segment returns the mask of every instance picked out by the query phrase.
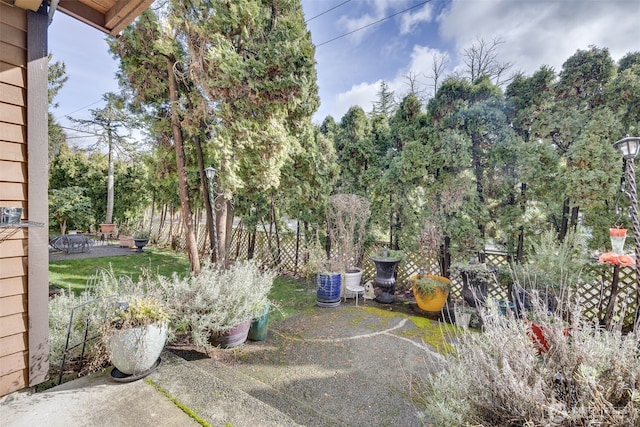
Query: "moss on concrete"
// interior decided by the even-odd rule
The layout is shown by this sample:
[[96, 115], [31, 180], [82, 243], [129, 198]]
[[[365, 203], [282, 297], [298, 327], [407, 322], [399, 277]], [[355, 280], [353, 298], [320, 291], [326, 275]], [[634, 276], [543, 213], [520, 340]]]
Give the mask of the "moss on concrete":
[[152, 386], [160, 393], [167, 398], [186, 414], [195, 421], [204, 427], [212, 427], [212, 425], [208, 422], [199, 416], [190, 408], [181, 402], [159, 386], [159, 385], [149, 378], [146, 378], [144, 381]]
[[363, 307], [364, 310], [377, 316], [383, 318], [391, 319], [399, 317], [410, 319], [417, 329], [413, 330], [402, 330], [399, 335], [409, 338], [420, 338], [426, 343], [433, 347], [439, 352], [444, 354], [450, 352], [453, 348], [449, 342], [452, 337], [459, 333], [459, 329], [449, 324], [442, 322], [438, 322], [424, 317], [412, 315], [398, 311], [393, 311], [386, 309], [382, 309], [375, 307]]

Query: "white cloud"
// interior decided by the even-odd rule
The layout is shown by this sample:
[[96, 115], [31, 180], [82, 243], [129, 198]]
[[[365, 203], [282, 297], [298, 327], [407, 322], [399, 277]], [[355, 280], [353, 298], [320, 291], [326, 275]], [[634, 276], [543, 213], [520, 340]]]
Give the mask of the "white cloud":
[[[435, 58], [449, 58], [447, 53], [425, 46], [415, 45], [407, 65], [398, 70], [393, 79], [386, 82], [399, 100], [409, 92], [409, 84], [408, 79], [409, 75], [415, 77], [419, 87], [425, 90], [425, 95], [431, 95], [433, 88], [433, 77], [432, 66]], [[369, 112], [376, 101], [382, 79], [371, 83], [363, 82], [353, 85], [349, 90], [337, 94], [335, 103], [326, 108], [335, 120], [339, 122], [348, 109], [355, 105], [362, 107], [364, 111]]]
[[411, 32], [413, 28], [424, 22], [431, 22], [433, 18], [433, 7], [431, 3], [427, 3], [415, 13], [408, 13], [401, 15], [400, 34], [407, 34]]
[[355, 31], [354, 33], [349, 35], [349, 40], [355, 44], [359, 44], [365, 37], [369, 33], [374, 30], [372, 27], [360, 29], [365, 26], [371, 24], [377, 20], [377, 18], [368, 14], [366, 14], [357, 18], [348, 18], [345, 16], [341, 17], [338, 22], [339, 26], [344, 29], [345, 34]]
[[[375, 32], [378, 24], [374, 24], [396, 13], [411, 7], [409, 0], [366, 0], [359, 3], [360, 8], [366, 12], [355, 16], [342, 15], [337, 21], [338, 27], [342, 29], [345, 34], [355, 31], [354, 33], [349, 35], [349, 40], [356, 45], [361, 43], [365, 36]], [[412, 27], [418, 24], [432, 19], [432, 13], [430, 5], [420, 8], [415, 14], [404, 13], [397, 17], [401, 21], [400, 28], [401, 34], [405, 34], [411, 31]]]
[[369, 112], [377, 98], [377, 93], [379, 90], [381, 79], [373, 83], [362, 83], [352, 86], [350, 90], [337, 95], [335, 104], [330, 107], [331, 111], [331, 114], [338, 123], [351, 106], [358, 106], [362, 107], [364, 111]]
[[536, 1], [488, 0], [470, 2], [465, 0], [452, 0], [451, 5], [436, 19], [440, 24], [440, 36], [455, 43], [458, 55], [480, 38], [488, 42], [498, 38], [506, 42], [499, 47], [500, 62], [513, 62], [517, 69], [530, 74], [544, 65], [549, 65], [559, 71], [563, 63], [579, 49], [586, 49], [591, 45], [609, 49], [615, 61], [628, 52], [638, 50], [637, 38], [629, 36], [637, 33], [640, 12], [639, 3], [634, 0], [610, 0], [605, 2], [594, 0]]
[[[395, 77], [389, 84], [390, 89], [393, 90], [397, 98], [402, 98], [410, 91], [409, 80], [409, 76], [415, 79], [415, 84], [420, 92], [418, 95], [423, 98], [430, 97], [433, 93], [434, 78], [433, 65], [435, 61], [449, 63], [449, 57], [448, 53], [426, 46], [414, 45], [408, 64], [404, 67], [399, 69]], [[447, 69], [444, 74], [449, 74], [451, 70]], [[442, 75], [439, 80], [443, 80]]]

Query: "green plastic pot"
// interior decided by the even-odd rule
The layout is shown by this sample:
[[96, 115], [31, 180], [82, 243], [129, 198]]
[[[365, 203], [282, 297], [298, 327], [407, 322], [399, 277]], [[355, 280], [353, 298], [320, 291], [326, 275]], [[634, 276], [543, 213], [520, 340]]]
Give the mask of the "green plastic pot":
[[252, 322], [249, 330], [248, 337], [249, 341], [262, 341], [266, 339], [268, 332], [268, 323], [270, 308], [270, 304], [269, 301], [263, 310], [261, 315]]

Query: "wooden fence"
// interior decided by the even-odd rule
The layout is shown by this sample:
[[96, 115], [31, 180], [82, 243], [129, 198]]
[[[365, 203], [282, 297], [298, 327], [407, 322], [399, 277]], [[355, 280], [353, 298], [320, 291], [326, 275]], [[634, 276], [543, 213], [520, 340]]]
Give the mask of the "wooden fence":
[[[300, 276], [304, 270], [303, 250], [302, 243], [297, 241], [296, 232], [280, 232], [278, 244], [273, 235], [258, 231], [255, 236], [255, 244], [253, 257], [268, 265], [278, 268], [281, 272]], [[592, 319], [603, 319], [611, 293], [611, 285], [613, 278], [613, 268], [595, 264], [588, 267], [596, 279], [590, 283], [581, 282], [576, 290], [585, 314]], [[634, 268], [621, 268], [619, 276], [619, 292], [617, 298], [615, 322], [624, 316], [624, 324], [629, 325], [633, 323], [636, 305], [636, 281]], [[397, 275], [397, 290], [408, 289], [408, 277], [422, 268], [429, 274], [439, 274], [439, 267], [436, 259], [423, 260], [419, 253], [406, 252], [404, 261], [399, 265]], [[161, 228], [160, 223], [152, 224], [152, 241], [179, 250], [185, 250], [185, 239], [181, 229], [181, 221], [165, 221]], [[231, 259], [247, 259], [249, 252], [249, 231], [240, 227], [235, 227], [230, 252]], [[365, 253], [363, 265], [363, 282], [373, 281], [375, 274], [375, 266], [369, 257], [383, 247], [384, 243], [378, 243], [368, 248]], [[208, 236], [204, 223], [196, 223], [199, 251], [204, 257], [208, 252]], [[508, 265], [508, 257], [503, 253], [487, 252], [487, 264], [497, 267]], [[496, 283], [489, 290], [489, 297], [497, 299], [509, 299], [510, 290]], [[452, 298], [461, 298], [462, 282], [460, 277], [452, 277]]]

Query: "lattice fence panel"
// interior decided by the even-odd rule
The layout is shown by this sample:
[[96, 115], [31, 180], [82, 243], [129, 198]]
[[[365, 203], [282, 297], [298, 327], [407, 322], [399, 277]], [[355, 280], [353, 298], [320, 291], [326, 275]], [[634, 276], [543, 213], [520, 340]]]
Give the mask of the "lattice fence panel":
[[248, 257], [249, 247], [249, 241], [250, 235], [248, 231], [242, 228], [234, 230], [234, 233], [232, 237], [231, 252], [231, 257], [235, 259], [245, 259]]
[[[278, 263], [275, 239], [269, 244], [266, 233], [257, 231], [254, 258], [269, 265], [276, 266], [282, 271], [298, 273], [303, 263], [302, 254], [302, 243], [296, 256], [296, 233], [282, 233], [280, 244], [280, 258]], [[592, 319], [602, 319], [610, 297], [613, 269], [606, 266], [593, 266], [595, 279], [591, 283], [581, 282], [577, 290], [585, 313]], [[620, 268], [619, 293], [617, 299], [617, 310], [623, 313], [625, 324], [631, 324], [635, 313], [637, 287], [634, 268]], [[422, 268], [429, 274], [440, 274], [439, 266], [436, 259], [423, 260], [419, 253], [406, 252], [404, 261], [398, 266], [397, 289], [408, 289], [408, 277]], [[170, 221], [166, 221], [163, 228], [159, 228], [159, 222], [152, 225], [151, 233], [152, 239], [160, 245], [170, 246], [179, 250], [185, 250], [186, 243], [182, 232], [178, 233], [179, 221], [173, 220], [173, 233], [170, 232], [172, 225]], [[231, 259], [244, 259], [248, 258], [249, 231], [237, 229], [234, 233], [230, 250]], [[378, 242], [365, 251], [363, 262], [363, 282], [375, 279], [375, 265], [369, 258], [386, 246], [384, 242]], [[509, 260], [506, 254], [489, 251], [486, 255], [488, 264], [497, 267], [508, 265]], [[197, 232], [200, 254], [208, 254], [208, 241], [205, 224], [200, 223]], [[489, 298], [508, 299], [510, 290], [496, 283], [489, 287]], [[452, 298], [461, 298], [462, 282], [461, 277], [452, 277]], [[620, 316], [613, 319], [620, 320]], [[464, 260], [451, 260], [455, 262]]]
[[[606, 311], [607, 305], [611, 297], [611, 286], [613, 279], [613, 267], [603, 266], [598, 265], [589, 267], [595, 278], [592, 282], [581, 282], [578, 288], [578, 295], [580, 298], [583, 309], [589, 318], [596, 319], [603, 319]], [[633, 322], [635, 313], [637, 288], [635, 270], [629, 267], [624, 267], [620, 269], [618, 286], [619, 292], [616, 299], [614, 322], [619, 322], [623, 316], [626, 324]]]

